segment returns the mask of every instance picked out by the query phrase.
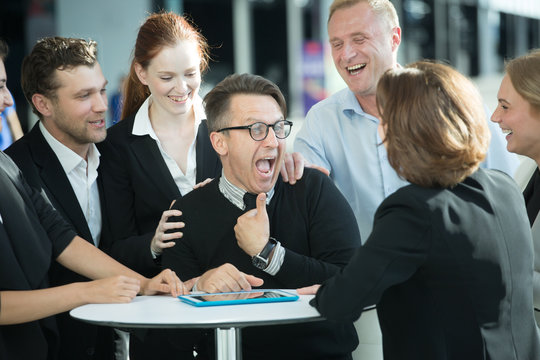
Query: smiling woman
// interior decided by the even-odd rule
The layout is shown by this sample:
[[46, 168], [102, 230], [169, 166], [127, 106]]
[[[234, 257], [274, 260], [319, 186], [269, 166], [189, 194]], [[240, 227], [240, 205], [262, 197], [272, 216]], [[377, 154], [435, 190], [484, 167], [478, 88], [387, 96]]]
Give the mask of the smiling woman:
[[[156, 274], [160, 269], [160, 259], [163, 249], [175, 245], [175, 240], [182, 236], [183, 223], [166, 223], [169, 216], [182, 214], [177, 210], [168, 210], [173, 200], [190, 192], [196, 184], [220, 174], [221, 164], [210, 143], [201, 99], [199, 93], [202, 72], [207, 68], [209, 59], [206, 41], [193, 25], [177, 14], [164, 12], [150, 15], [140, 28], [133, 52], [133, 58], [125, 90], [125, 101], [122, 113], [123, 120], [109, 129], [107, 139], [101, 146], [104, 189], [113, 240], [111, 255], [125, 264], [146, 274]], [[148, 332], [142, 340], [132, 336], [130, 344], [131, 359], [160, 358], [152, 344], [152, 332]], [[192, 349], [186, 349], [186, 357], [193, 353]]]
[[[499, 105], [490, 119], [498, 124], [506, 135], [508, 150], [528, 157], [534, 160], [540, 166], [540, 49], [532, 51], [528, 54], [510, 61], [506, 66], [506, 74], [503, 79], [498, 94]], [[528, 219], [532, 229], [535, 258], [534, 289], [534, 304], [536, 309], [540, 309], [540, 221], [538, 217], [540, 210], [540, 174], [538, 166], [527, 183], [520, 184], [524, 190], [523, 194], [526, 202]]]

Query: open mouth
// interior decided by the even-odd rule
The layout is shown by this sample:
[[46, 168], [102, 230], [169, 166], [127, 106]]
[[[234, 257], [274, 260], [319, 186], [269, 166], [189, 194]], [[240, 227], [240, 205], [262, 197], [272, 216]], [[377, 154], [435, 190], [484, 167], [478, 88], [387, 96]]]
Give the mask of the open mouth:
[[361, 63], [363, 64], [357, 64], [352, 66], [346, 67], [346, 68], [350, 75], [355, 75], [361, 72], [361, 70], [368, 64], [364, 63]]
[[513, 134], [513, 130], [507, 129], [502, 129], [503, 134], [505, 135], [509, 135]]
[[89, 121], [90, 124], [97, 127], [100, 127], [105, 125], [105, 123], [104, 119], [98, 119], [100, 120]]
[[256, 167], [259, 172], [264, 175], [271, 175], [273, 172], [276, 159], [275, 157], [265, 157], [261, 159], [256, 161]]
[[169, 95], [168, 97], [175, 102], [179, 102], [179, 103], [187, 101], [188, 97], [189, 99], [189, 94], [185, 94], [187, 95], [179, 96], [173, 95]]

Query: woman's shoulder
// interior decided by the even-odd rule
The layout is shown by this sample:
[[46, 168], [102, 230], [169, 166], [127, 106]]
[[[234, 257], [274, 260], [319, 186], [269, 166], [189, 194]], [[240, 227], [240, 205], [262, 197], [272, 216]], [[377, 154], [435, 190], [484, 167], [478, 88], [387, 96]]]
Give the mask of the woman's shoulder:
[[107, 139], [110, 141], [115, 141], [116, 139], [123, 138], [129, 136], [132, 132], [134, 121], [135, 116], [134, 114], [124, 119], [107, 129]]

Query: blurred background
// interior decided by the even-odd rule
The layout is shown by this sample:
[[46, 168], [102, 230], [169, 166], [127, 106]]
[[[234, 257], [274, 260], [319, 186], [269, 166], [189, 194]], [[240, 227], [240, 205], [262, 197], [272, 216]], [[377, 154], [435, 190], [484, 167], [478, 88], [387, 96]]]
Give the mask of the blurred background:
[[[301, 121], [308, 109], [315, 103], [345, 86], [334, 68], [327, 43], [326, 25], [330, 0], [70, 0], [2, 0], [0, 7], [0, 36], [10, 45], [10, 54], [6, 62], [8, 84], [16, 102], [18, 112], [25, 133], [35, 120], [28, 108], [20, 87], [20, 63], [38, 38], [54, 35], [89, 38], [98, 41], [99, 59], [104, 73], [109, 82], [107, 89], [110, 97], [116, 92], [129, 68], [131, 53], [139, 26], [149, 13], [163, 9], [187, 15], [204, 34], [212, 48], [212, 61], [208, 73], [204, 73], [202, 95], [228, 74], [248, 72], [265, 76], [278, 84], [287, 98], [290, 110], [289, 117]], [[540, 47], [540, 0], [392, 0], [398, 12], [402, 29], [402, 42], [399, 52], [399, 63], [404, 64], [423, 58], [442, 59], [473, 79], [478, 85], [490, 110], [496, 106], [496, 95], [505, 59], [521, 55], [530, 49]], [[114, 121], [109, 114], [108, 125]]]

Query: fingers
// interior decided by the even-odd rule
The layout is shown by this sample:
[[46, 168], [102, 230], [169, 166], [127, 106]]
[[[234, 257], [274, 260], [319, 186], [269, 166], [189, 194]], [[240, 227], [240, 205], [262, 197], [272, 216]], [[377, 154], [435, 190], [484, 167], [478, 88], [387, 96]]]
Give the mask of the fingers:
[[175, 242], [170, 241], [182, 237], [183, 233], [179, 231], [172, 233], [165, 233], [168, 231], [176, 229], [181, 229], [186, 225], [182, 222], [168, 222], [168, 219], [173, 216], [177, 217], [182, 215], [181, 211], [175, 209], [164, 211], [156, 229], [155, 235], [152, 239], [150, 246], [152, 251], [158, 254], [160, 254], [164, 248], [168, 248], [174, 246]]
[[200, 278], [201, 277], [196, 277], [184, 282], [183, 285], [186, 292], [186, 293], [191, 291], [197, 282]]
[[205, 180], [201, 182], [196, 184], [193, 188], [193, 189], [197, 189], [198, 188], [203, 187], [213, 180], [213, 178], [209, 178], [205, 179]]
[[257, 196], [256, 207], [257, 211], [257, 215], [259, 216], [263, 214], [266, 214], [266, 199], [267, 195], [265, 193], [261, 193]]
[[318, 284], [315, 284], [317, 285], [314, 285], [297, 289], [297, 293], [300, 295], [315, 295], [320, 287], [322, 285]]
[[294, 163], [294, 182], [289, 183], [293, 184], [298, 180], [302, 178], [305, 164], [305, 160], [301, 153], [297, 152], [293, 152], [292, 156]]
[[330, 174], [330, 170], [318, 165], [313, 164], [306, 162], [305, 167], [307, 167], [315, 169], [319, 171], [320, 171], [327, 176], [331, 175]]
[[296, 166], [295, 162], [296, 162], [293, 156], [293, 154], [287, 153], [285, 153], [283, 163], [281, 168], [281, 172], [282, 178], [284, 182], [288, 182], [293, 185], [296, 181], [295, 174], [295, 166]]
[[263, 285], [264, 281], [263, 279], [248, 274], [244, 274], [244, 275], [246, 279], [250, 284], [251, 286], [258, 287]]
[[251, 285], [244, 274], [231, 264], [225, 264], [217, 268], [208, 271], [202, 275], [198, 283], [198, 289], [207, 292], [230, 292], [244, 290], [251, 290]]

